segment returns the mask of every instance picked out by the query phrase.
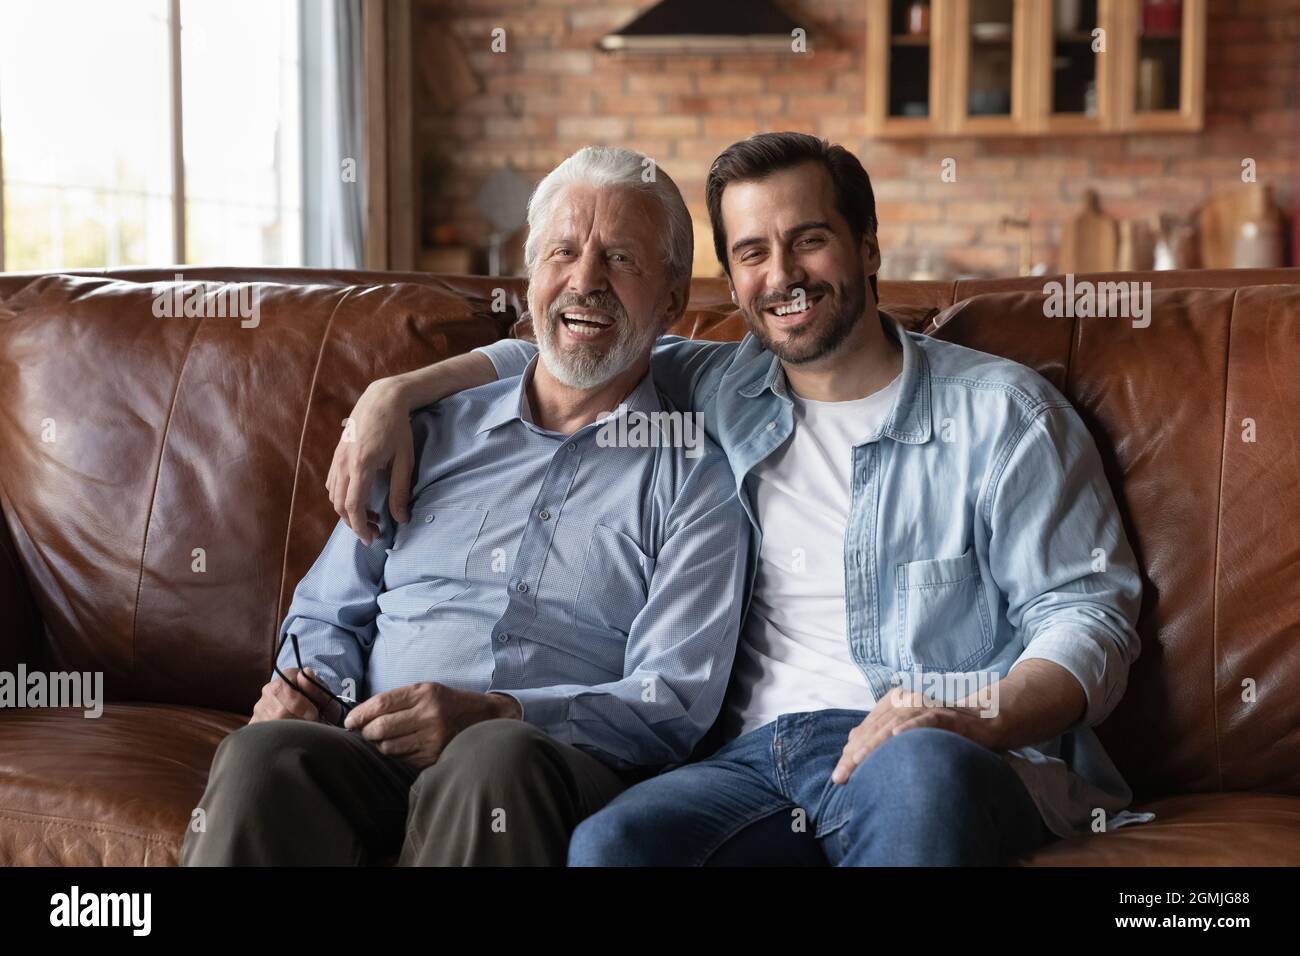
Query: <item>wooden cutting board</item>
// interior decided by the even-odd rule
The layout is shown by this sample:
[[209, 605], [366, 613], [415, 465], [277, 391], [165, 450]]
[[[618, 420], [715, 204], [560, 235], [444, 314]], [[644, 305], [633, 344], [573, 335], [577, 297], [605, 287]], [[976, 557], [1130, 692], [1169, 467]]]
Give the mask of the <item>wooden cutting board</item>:
[[1098, 194], [1090, 189], [1085, 193], [1083, 210], [1064, 225], [1058, 263], [1058, 271], [1077, 274], [1112, 271], [1117, 268], [1119, 239], [1117, 221], [1102, 211]]

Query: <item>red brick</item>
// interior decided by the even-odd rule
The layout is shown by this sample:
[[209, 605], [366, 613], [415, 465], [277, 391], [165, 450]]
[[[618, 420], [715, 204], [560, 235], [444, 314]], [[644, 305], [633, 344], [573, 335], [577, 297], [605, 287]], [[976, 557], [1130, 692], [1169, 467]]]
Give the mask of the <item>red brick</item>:
[[1017, 216], [1016, 204], [1005, 202], [955, 200], [947, 204], [944, 210], [946, 220], [961, 223], [997, 223], [1005, 216]]
[[931, 222], [940, 220], [943, 206], [938, 203], [879, 201], [877, 205], [878, 219], [899, 222]]
[[575, 50], [563, 51], [537, 51], [524, 53], [524, 70], [528, 73], [586, 74], [591, 72], [595, 53]]
[[623, 118], [613, 117], [560, 117], [557, 122], [557, 136], [560, 140], [599, 143], [612, 143], [627, 135], [629, 130], [629, 121]]
[[800, 73], [780, 73], [772, 75], [766, 78], [766, 88], [769, 93], [819, 93], [828, 91], [831, 87], [833, 76], [828, 73]]
[[843, 114], [858, 112], [858, 105], [847, 96], [831, 94], [823, 95], [810, 95], [796, 94], [789, 96], [787, 110], [791, 115], [819, 116]]
[[665, 115], [654, 117], [636, 117], [632, 122], [632, 128], [637, 136], [663, 136], [672, 138], [697, 136], [700, 130], [700, 121], [698, 117]]
[[633, 95], [611, 94], [597, 97], [597, 112], [604, 115], [628, 116], [633, 115], [656, 115], [662, 113], [662, 98], [654, 95]]
[[695, 76], [678, 74], [631, 73], [626, 76], [625, 87], [627, 93], [664, 93], [683, 94], [695, 92], [697, 80]]

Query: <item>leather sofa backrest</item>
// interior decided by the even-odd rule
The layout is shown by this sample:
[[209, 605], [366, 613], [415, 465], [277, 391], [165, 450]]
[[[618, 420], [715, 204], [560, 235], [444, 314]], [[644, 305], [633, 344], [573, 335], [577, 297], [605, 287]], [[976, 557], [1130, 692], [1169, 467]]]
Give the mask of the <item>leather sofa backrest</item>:
[[1248, 790], [1300, 793], [1300, 547], [1300, 285], [1153, 291], [1149, 327], [1120, 318], [1046, 318], [1042, 292], [1004, 292], [968, 298], [937, 316], [935, 336], [1018, 361], [1040, 371], [1071, 400], [1098, 444], [1132, 544], [1145, 573], [1139, 632], [1143, 646], [1122, 702], [1098, 731], [1109, 752], [1136, 792]]
[[368, 381], [444, 358], [503, 336], [516, 316], [512, 310], [492, 312], [490, 300], [452, 293], [437, 285], [258, 285], [258, 323], [236, 317], [156, 317], [154, 303], [178, 287], [173, 281], [150, 285], [108, 279], [49, 276], [0, 298], [0, 488], [6, 524], [44, 625], [40, 655], [61, 669], [102, 671], [108, 700], [178, 702], [249, 713], [269, 670], [276, 633], [294, 589], [337, 520], [323, 488], [342, 422]]
[[[370, 380], [443, 358], [507, 334], [523, 302], [523, 280], [281, 270], [184, 270], [187, 279], [260, 281], [258, 328], [242, 328], [238, 319], [155, 318], [155, 295], [174, 286], [174, 270], [134, 270], [131, 278], [0, 275], [0, 573], [18, 563], [27, 577], [25, 594], [0, 582], [0, 595], [23, 606], [0, 646], [6, 667], [15, 649], [64, 669], [102, 669], [111, 700], [178, 702], [248, 712], [268, 674], [275, 633], [291, 595], [336, 521], [323, 487], [342, 419]], [[1137, 793], [1232, 789], [1300, 792], [1300, 584], [1300, 285], [1177, 289], [1204, 278], [1226, 284], [1231, 274], [1160, 274], [1148, 329], [1117, 319], [1047, 319], [1040, 279], [1008, 280], [939, 312], [966, 285], [881, 283], [883, 306], [911, 327], [1022, 362], [1042, 372], [1073, 401], [1095, 437], [1147, 579], [1140, 629], [1144, 645], [1122, 704], [1099, 732]], [[713, 338], [739, 338], [744, 325], [706, 279], [680, 331]]]

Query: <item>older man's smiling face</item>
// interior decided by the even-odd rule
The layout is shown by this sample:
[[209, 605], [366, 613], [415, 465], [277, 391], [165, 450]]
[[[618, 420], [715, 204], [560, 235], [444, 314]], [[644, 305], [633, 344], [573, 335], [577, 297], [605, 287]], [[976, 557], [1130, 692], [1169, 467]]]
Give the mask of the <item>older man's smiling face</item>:
[[632, 368], [643, 374], [652, 344], [674, 312], [674, 282], [669, 277], [666, 261], [664, 213], [658, 203], [639, 189], [583, 186], [565, 187], [543, 229], [529, 281], [528, 302], [543, 362], [554, 377], [571, 388], [594, 389]]

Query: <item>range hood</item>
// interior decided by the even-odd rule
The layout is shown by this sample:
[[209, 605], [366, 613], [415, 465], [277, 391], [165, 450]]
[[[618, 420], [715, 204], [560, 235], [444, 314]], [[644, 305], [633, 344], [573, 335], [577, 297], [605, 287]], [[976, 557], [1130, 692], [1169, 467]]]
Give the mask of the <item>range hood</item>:
[[673, 54], [789, 52], [794, 39], [792, 32], [801, 26], [769, 0], [661, 0], [619, 30], [599, 40], [598, 48], [610, 52]]

